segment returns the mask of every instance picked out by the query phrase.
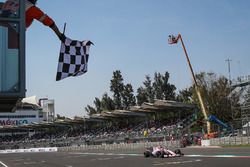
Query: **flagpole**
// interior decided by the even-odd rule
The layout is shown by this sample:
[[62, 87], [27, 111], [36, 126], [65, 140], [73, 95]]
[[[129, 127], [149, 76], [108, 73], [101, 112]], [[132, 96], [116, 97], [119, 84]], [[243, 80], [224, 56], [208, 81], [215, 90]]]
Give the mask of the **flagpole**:
[[65, 34], [66, 26], [66, 22], [64, 23], [63, 34]]

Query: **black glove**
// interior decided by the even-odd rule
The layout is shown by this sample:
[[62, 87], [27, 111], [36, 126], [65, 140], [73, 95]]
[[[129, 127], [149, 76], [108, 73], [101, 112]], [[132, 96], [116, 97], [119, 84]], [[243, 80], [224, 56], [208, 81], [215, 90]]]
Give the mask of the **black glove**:
[[66, 36], [62, 33], [61, 33], [55, 23], [54, 23], [49, 26], [55, 33], [62, 42], [65, 42], [66, 38]]
[[61, 41], [61, 42], [65, 42], [66, 38], [66, 36], [62, 33], [58, 36]]

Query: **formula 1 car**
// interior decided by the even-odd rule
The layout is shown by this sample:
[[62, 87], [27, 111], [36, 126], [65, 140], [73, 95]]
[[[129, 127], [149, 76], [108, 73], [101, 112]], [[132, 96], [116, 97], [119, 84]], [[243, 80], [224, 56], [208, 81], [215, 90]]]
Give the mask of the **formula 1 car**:
[[144, 152], [144, 157], [148, 158], [147, 157], [163, 158], [178, 157], [184, 156], [184, 155], [181, 151], [180, 149], [177, 149], [174, 151], [168, 149], [160, 146], [156, 147], [154, 147], [146, 148], [146, 150]]

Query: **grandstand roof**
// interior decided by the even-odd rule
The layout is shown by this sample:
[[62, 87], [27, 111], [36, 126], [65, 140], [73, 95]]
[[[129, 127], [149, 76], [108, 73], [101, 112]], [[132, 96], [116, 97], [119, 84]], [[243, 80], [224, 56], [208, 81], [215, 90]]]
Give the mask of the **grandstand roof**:
[[127, 110], [116, 110], [112, 111], [104, 111], [100, 114], [95, 114], [91, 115], [89, 119], [101, 120], [105, 121], [103, 120], [114, 119], [119, 119], [127, 117], [133, 117], [135, 116], [140, 117], [144, 117], [147, 115], [144, 113], [140, 113]]
[[179, 111], [183, 111], [195, 109], [197, 106], [193, 104], [178, 102], [174, 101], [162, 100], [155, 100], [155, 102], [153, 103], [149, 103], [145, 102], [140, 106], [135, 106], [131, 107], [131, 111], [138, 112], [155, 112], [162, 111], [166, 112], [167, 111], [172, 112]]
[[116, 115], [120, 117], [132, 117], [136, 116], [140, 117], [144, 117], [147, 115], [144, 113], [136, 112], [128, 110], [116, 110], [111, 114]]

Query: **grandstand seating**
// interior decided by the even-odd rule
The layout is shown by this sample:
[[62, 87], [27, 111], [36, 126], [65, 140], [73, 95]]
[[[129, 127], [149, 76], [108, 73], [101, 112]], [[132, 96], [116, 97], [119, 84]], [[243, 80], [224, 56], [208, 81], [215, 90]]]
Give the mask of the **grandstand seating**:
[[[178, 138], [177, 129], [180, 129], [180, 126], [185, 127], [178, 131], [178, 133], [183, 133], [186, 127], [190, 126], [196, 121], [196, 117], [194, 113], [179, 121], [169, 123], [169, 121], [165, 120], [159, 120], [146, 122], [142, 121], [136, 123], [125, 125], [121, 123], [117, 122], [105, 126], [101, 126], [98, 128], [92, 129], [90, 128], [84, 129], [81, 123], [79, 126], [75, 125], [70, 128], [67, 127], [58, 129], [56, 132], [52, 132], [44, 130], [37, 131], [34, 135], [30, 136], [26, 133], [22, 134], [14, 134], [10, 135], [0, 136], [0, 142], [1, 146], [0, 149], [13, 148], [11, 147], [16, 146], [25, 148], [29, 147], [50, 146], [80, 145], [83, 144], [93, 143], [124, 142], [152, 140], [170, 140]], [[145, 137], [143, 133], [146, 130], [149, 133]]]

